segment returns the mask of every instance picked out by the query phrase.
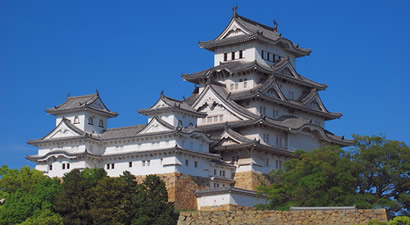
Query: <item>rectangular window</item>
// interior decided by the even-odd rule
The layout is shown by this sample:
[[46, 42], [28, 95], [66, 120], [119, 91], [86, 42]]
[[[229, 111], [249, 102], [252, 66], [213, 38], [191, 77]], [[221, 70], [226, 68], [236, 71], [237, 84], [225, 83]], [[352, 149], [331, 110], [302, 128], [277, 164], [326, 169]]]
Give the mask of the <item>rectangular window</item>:
[[64, 171], [65, 167], [65, 163], [62, 164], [62, 168]]
[[266, 113], [266, 107], [262, 106], [260, 106], [260, 110], [259, 108], [260, 114], [265, 115]]
[[132, 162], [129, 162], [129, 168], [133, 167], [132, 166]]
[[207, 121], [208, 123], [212, 122], [212, 117], [207, 117]]
[[163, 162], [163, 158], [160, 159], [160, 163], [162, 166]]
[[239, 78], [239, 82], [242, 82], [244, 80], [240, 79]]
[[238, 83], [235, 83], [235, 89], [238, 89]]
[[215, 168], [214, 170], [214, 175], [218, 174], [217, 173], [217, 170]]
[[267, 157], [265, 164], [266, 167], [269, 167], [269, 159]]
[[205, 123], [206, 122], [206, 118], [202, 118], [202, 123]]
[[225, 171], [223, 171], [222, 174], [223, 177], [225, 177]]
[[218, 122], [218, 116], [213, 116], [214, 119], [213, 120], [214, 122]]
[[219, 115], [219, 121], [223, 121], [223, 115]]
[[279, 168], [282, 169], [282, 161], [279, 161]]
[[230, 84], [230, 90], [233, 90], [234, 88], [234, 84]]
[[272, 60], [275, 64], [276, 60], [275, 58], [276, 58], [275, 54], [272, 54]]
[[197, 168], [198, 166], [198, 162], [196, 161], [194, 161], [194, 167]]
[[263, 141], [267, 144], [269, 144], [269, 134], [263, 134]]
[[67, 163], [67, 169], [70, 169], [70, 163]]
[[107, 170], [110, 169], [110, 164], [105, 165], [107, 166]]
[[265, 55], [264, 51], [262, 49], [261, 53], [262, 59], [265, 59], [264, 55]]
[[52, 168], [52, 165], [49, 165], [49, 169], [51, 172]]
[[150, 160], [147, 160], [147, 166], [150, 166]]
[[185, 166], [189, 166], [189, 161], [187, 160], [185, 160]]
[[220, 172], [219, 175], [222, 176], [222, 170], [218, 171]]
[[224, 61], [227, 61], [228, 55], [227, 57], [227, 53], [224, 53]]
[[278, 161], [277, 159], [276, 161], [276, 169], [278, 169], [279, 168]]
[[267, 60], [270, 61], [270, 54], [271, 53], [267, 52]]
[[247, 78], [244, 79], [243, 87], [246, 88], [247, 88]]
[[142, 166], [145, 166], [145, 160], [142, 161]]
[[243, 51], [241, 49], [239, 52], [239, 58], [242, 59], [243, 57]]
[[111, 166], [112, 169], [114, 169], [114, 163], [112, 163]]
[[231, 59], [234, 60], [235, 60], [235, 52], [232, 52], [231, 55]]

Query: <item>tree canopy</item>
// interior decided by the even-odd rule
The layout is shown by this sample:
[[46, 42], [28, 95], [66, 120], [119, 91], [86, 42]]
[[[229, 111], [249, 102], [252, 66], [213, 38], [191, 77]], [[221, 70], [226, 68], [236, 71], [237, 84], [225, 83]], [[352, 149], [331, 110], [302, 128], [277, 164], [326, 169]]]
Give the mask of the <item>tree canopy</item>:
[[387, 140], [383, 137], [375, 136], [356, 136], [352, 147], [344, 150], [337, 146], [327, 146], [309, 153], [305, 152], [297, 152], [297, 158], [289, 160], [284, 163], [284, 170], [274, 171], [270, 174], [272, 184], [262, 186], [258, 189], [268, 197], [269, 204], [262, 207], [285, 210], [291, 206], [342, 206], [355, 205], [359, 208], [387, 208], [390, 215], [409, 215], [409, 200], [410, 180], [409, 176], [410, 166], [410, 148], [402, 142]]

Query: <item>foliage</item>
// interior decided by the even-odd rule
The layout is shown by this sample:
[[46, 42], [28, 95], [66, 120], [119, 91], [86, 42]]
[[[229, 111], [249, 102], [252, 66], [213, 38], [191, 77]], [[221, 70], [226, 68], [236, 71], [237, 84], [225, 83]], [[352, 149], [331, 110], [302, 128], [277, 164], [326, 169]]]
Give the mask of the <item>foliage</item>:
[[44, 211], [37, 217], [35, 218], [29, 218], [19, 225], [63, 225], [63, 220], [61, 216], [52, 212], [48, 209]]
[[410, 217], [406, 216], [399, 216], [395, 217], [392, 221], [391, 219], [388, 223], [388, 225], [410, 225]]
[[10, 169], [3, 165], [0, 170], [1, 179], [0, 180], [0, 196], [5, 199], [4, 204], [0, 206], [0, 224], [18, 224], [30, 219], [34, 219], [40, 216], [46, 211], [50, 209], [58, 190], [59, 182], [57, 179], [51, 179], [43, 174], [42, 172], [26, 167], [22, 167], [19, 172], [17, 169]]
[[142, 225], [155, 224], [159, 225], [164, 224], [176, 224], [176, 219], [173, 214], [174, 210], [173, 204], [168, 202], [168, 197], [164, 182], [157, 176], [153, 175], [148, 175], [144, 180], [142, 184], [138, 186], [137, 193], [133, 199], [133, 206], [136, 211], [136, 214], [132, 221], [132, 225]]
[[316, 150], [310, 153], [298, 152], [297, 158], [289, 160], [284, 164], [284, 170], [272, 172], [270, 176], [272, 184], [259, 187], [259, 190], [267, 196], [269, 203], [265, 208], [284, 210], [288, 209], [290, 205], [295, 206], [340, 206], [355, 205], [359, 208], [387, 208], [390, 218], [394, 215], [408, 215], [410, 198], [410, 180], [409, 176], [410, 166], [410, 148], [401, 142], [386, 140], [382, 137], [356, 136], [353, 148], [346, 151], [337, 146], [327, 146]]
[[289, 160], [284, 163], [284, 170], [280, 170], [276, 172], [271, 172], [271, 178], [272, 184], [268, 186], [263, 186], [259, 187], [260, 191], [264, 192], [269, 200], [268, 208], [279, 210], [287, 210], [290, 205], [295, 206], [318, 206], [331, 205], [335, 206], [350, 205], [353, 203], [352, 195], [354, 195], [356, 178], [350, 169], [353, 165], [349, 158], [339, 146], [328, 146], [323, 148], [316, 150], [311, 153], [299, 153], [298, 158]]
[[63, 217], [63, 221], [65, 225], [76, 224], [93, 224], [90, 215], [90, 196], [92, 196], [92, 188], [96, 186], [99, 180], [107, 177], [106, 172], [102, 169], [87, 169], [81, 172], [77, 169], [75, 169], [63, 176], [63, 182], [60, 189], [53, 208], [58, 213]]
[[356, 185], [359, 194], [366, 203], [362, 206], [369, 208], [375, 207], [382, 208], [387, 208], [390, 215], [408, 215], [410, 208], [410, 179], [409, 175], [410, 167], [410, 148], [402, 142], [386, 140], [384, 137], [372, 136], [359, 136], [355, 135], [355, 146], [352, 159], [357, 165], [357, 173], [358, 181]]

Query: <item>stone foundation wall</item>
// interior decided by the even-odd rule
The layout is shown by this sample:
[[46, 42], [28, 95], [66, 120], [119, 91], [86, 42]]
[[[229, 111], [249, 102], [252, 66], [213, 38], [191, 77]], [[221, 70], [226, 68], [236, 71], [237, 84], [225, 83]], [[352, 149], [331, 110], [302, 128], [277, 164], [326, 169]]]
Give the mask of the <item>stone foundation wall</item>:
[[[209, 187], [209, 182], [210, 182], [209, 178], [200, 177], [187, 175], [178, 173], [170, 173], [166, 174], [157, 174], [165, 183], [168, 194], [168, 198], [170, 202], [174, 202], [176, 209], [191, 210], [197, 210], [197, 204], [196, 197], [194, 194], [195, 191], [205, 189]], [[136, 176], [136, 182], [141, 183], [146, 176]]]
[[366, 224], [372, 219], [387, 222], [387, 215], [385, 209], [367, 210], [332, 210], [310, 211], [260, 211], [245, 209], [240, 209], [233, 211], [205, 211], [181, 212], [178, 221], [178, 225], [203, 224], [264, 224], [287, 225], [299, 225], [304, 224], [313, 225], [322, 224], [326, 225], [355, 224]]
[[263, 181], [267, 183], [269, 183], [269, 182], [264, 174], [253, 171], [249, 171], [247, 172], [243, 172], [235, 173], [234, 179], [235, 183], [234, 187], [237, 188], [245, 189], [249, 190], [256, 191], [258, 186], [259, 186], [263, 183], [260, 181]]

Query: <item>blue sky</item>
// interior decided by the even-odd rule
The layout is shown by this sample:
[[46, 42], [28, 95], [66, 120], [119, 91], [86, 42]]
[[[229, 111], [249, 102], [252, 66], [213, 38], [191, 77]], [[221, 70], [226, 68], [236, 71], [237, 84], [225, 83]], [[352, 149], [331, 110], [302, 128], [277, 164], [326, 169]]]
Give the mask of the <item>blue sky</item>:
[[5, 164], [15, 169], [25, 165], [34, 166], [25, 159], [25, 155], [36, 154], [36, 148], [25, 143], [29, 139], [41, 138], [55, 127], [55, 117], [45, 113], [45, 109], [62, 103], [69, 92], [73, 96], [94, 93], [97, 88], [103, 100], [110, 109], [119, 113], [119, 117], [110, 120], [108, 127], [118, 127], [145, 123], [147, 118], [137, 113], [137, 109], [151, 106], [158, 98], [162, 89], [169, 96], [177, 98], [188, 97], [193, 89], [193, 84], [183, 81], [180, 77], [181, 73], [190, 73], [209, 68], [213, 65], [213, 54], [198, 47], [198, 40], [205, 41], [213, 39], [223, 30], [230, 20], [233, 6], [238, 3], [238, 14], [268, 25], [273, 25], [273, 19], [278, 20], [280, 33], [302, 47], [312, 49], [312, 55], [297, 60], [297, 71], [308, 78], [328, 85], [328, 89], [320, 94], [329, 111], [344, 113], [341, 119], [327, 122], [326, 129], [350, 139], [352, 134], [369, 135], [385, 134], [388, 139], [403, 141], [410, 145], [410, 102], [409, 98], [410, 72], [410, 0], [386, 1], [240, 1], [89, 1], [19, 1], [5, 0], [0, 2], [0, 116], [2, 120], [0, 132], [0, 165]]

